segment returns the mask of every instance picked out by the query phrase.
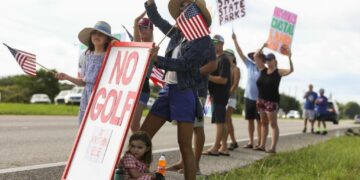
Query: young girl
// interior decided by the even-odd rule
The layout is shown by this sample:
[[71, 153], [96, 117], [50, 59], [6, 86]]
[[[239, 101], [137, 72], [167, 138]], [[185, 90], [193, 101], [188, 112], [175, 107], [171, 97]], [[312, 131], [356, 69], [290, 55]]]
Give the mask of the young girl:
[[123, 157], [120, 162], [120, 167], [124, 168], [125, 170], [125, 175], [124, 179], [137, 179], [146, 180], [155, 179], [155, 174], [147, 173], [149, 167], [152, 161], [152, 145], [150, 137], [144, 132], [142, 131], [138, 131], [133, 134], [132, 135], [129, 140], [129, 148], [128, 150]]
[[103, 61], [105, 53], [110, 43], [116, 39], [116, 38], [111, 35], [111, 28], [109, 24], [103, 21], [100, 21], [95, 24], [93, 28], [89, 27], [82, 30], [78, 35], [79, 41], [89, 48], [80, 56], [80, 62], [83, 62], [79, 78], [70, 76], [70, 75], [63, 73], [58, 73], [54, 76], [60, 80], [67, 80], [73, 83], [78, 86], [85, 86], [82, 96], [80, 105], [80, 109], [78, 122], [80, 126], [82, 120], [94, 85], [99, 71]]

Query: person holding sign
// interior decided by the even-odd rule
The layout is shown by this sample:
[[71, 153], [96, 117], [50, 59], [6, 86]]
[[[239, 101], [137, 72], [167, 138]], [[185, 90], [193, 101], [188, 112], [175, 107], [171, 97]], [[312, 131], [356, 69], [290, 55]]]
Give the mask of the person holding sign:
[[[150, 66], [148, 67], [148, 71], [142, 89], [138, 105], [136, 107], [135, 113], [133, 118], [131, 121], [131, 131], [134, 132], [138, 131], [140, 128], [140, 122], [142, 115], [143, 110], [146, 106], [150, 96], [150, 89], [149, 78], [151, 74], [153, 64], [154, 63], [150, 62]], [[146, 12], [143, 12], [142, 14], [135, 19], [134, 26], [134, 41], [137, 42], [153, 42], [153, 25], [149, 18], [144, 18]]]
[[259, 51], [257, 51], [254, 56], [255, 60], [257, 66], [260, 71], [260, 75], [256, 83], [259, 91], [259, 96], [257, 102], [257, 107], [260, 114], [260, 118], [262, 122], [262, 135], [261, 142], [260, 146], [255, 149], [258, 150], [265, 151], [266, 140], [267, 138], [269, 121], [272, 129], [272, 144], [270, 149], [266, 150], [267, 153], [276, 153], [276, 146], [278, 141], [279, 135], [279, 129], [277, 121], [277, 110], [278, 112], [280, 98], [279, 89], [280, 82], [282, 77], [290, 74], [294, 71], [293, 64], [291, 58], [291, 52], [289, 48], [288, 52], [289, 52], [288, 58], [289, 57], [290, 69], [278, 69], [276, 57], [273, 53], [270, 53], [265, 56], [265, 64], [261, 56], [263, 48], [267, 46], [266, 42]]
[[[254, 135], [255, 125], [254, 121], [256, 120], [257, 124], [257, 129], [258, 141], [257, 146], [261, 145], [260, 144], [261, 138], [261, 124], [259, 115], [256, 106], [256, 101], [258, 97], [258, 89], [256, 85], [256, 82], [260, 74], [260, 73], [254, 61], [254, 53], [249, 53], [248, 56], [249, 57], [245, 56], [237, 40], [236, 35], [233, 31], [232, 37], [238, 54], [245, 65], [247, 69], [247, 82], [244, 95], [245, 99], [245, 118], [248, 122], [248, 124], [249, 142], [244, 146], [242, 147], [247, 148], [254, 148]], [[234, 145], [230, 145], [230, 147], [235, 147], [238, 145], [236, 144], [232, 144]], [[261, 60], [264, 60], [263, 56]]]
[[111, 35], [111, 26], [107, 23], [103, 21], [98, 21], [93, 27], [89, 27], [82, 29], [78, 35], [79, 41], [89, 48], [80, 56], [80, 62], [83, 62], [82, 69], [81, 68], [80, 78], [74, 77], [64, 73], [58, 73], [54, 76], [60, 80], [67, 80], [73, 83], [78, 86], [85, 86], [81, 99], [79, 115], [78, 122], [80, 126], [90, 97], [99, 71], [101, 67], [106, 51], [108, 47], [113, 41], [117, 39]]
[[[203, 59], [211, 59], [210, 55], [215, 54], [211, 41], [211, 38], [207, 35], [191, 40], [186, 40], [184, 33], [178, 28], [171, 25], [159, 15], [154, 0], [147, 0], [145, 6], [148, 16], [153, 23], [157, 27], [165, 34], [171, 38], [165, 53], [165, 58], [157, 55], [159, 48], [157, 47], [151, 51], [151, 58], [158, 68], [166, 70], [165, 78], [166, 84], [163, 89], [159, 92], [159, 96], [152, 107], [140, 130], [147, 132], [151, 138], [162, 127], [165, 122], [173, 120], [177, 121], [178, 139], [180, 150], [184, 164], [184, 176], [186, 180], [194, 180], [196, 177], [196, 166], [195, 159], [191, 144], [195, 117], [203, 117], [203, 112], [197, 107], [201, 106], [197, 96], [197, 89], [201, 87], [202, 81], [200, 70]], [[199, 16], [204, 19], [208, 28], [211, 24], [211, 17], [208, 11], [204, 0], [199, 0], [195, 1], [189, 0], [184, 1], [174, 0], [169, 0], [169, 11], [173, 18], [177, 19], [180, 15], [188, 6], [200, 11]]]

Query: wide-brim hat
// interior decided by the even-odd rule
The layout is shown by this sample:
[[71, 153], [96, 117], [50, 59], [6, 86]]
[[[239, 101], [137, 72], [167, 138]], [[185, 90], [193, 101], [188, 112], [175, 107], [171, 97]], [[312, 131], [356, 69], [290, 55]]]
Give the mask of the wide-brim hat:
[[87, 46], [89, 46], [89, 41], [91, 40], [90, 35], [91, 37], [91, 32], [95, 31], [94, 30], [98, 31], [111, 38], [112, 39], [118, 39], [112, 35], [111, 34], [111, 27], [107, 22], [103, 21], [99, 21], [93, 26], [95, 27], [87, 27], [83, 29], [79, 32], [78, 37], [81, 43], [82, 43]]
[[[208, 27], [211, 25], [212, 21], [210, 13], [207, 8], [205, 0], [190, 0], [190, 2], [194, 2], [200, 10], [203, 16], [204, 17]], [[176, 20], [181, 13], [180, 9], [181, 3], [182, 5], [183, 0], [170, 0], [168, 4], [168, 8], [170, 13], [172, 17]]]

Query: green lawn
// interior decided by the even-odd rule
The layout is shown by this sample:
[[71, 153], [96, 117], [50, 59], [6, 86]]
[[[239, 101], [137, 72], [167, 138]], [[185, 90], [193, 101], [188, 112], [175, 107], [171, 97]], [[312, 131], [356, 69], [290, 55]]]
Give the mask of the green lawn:
[[10, 103], [0, 103], [0, 115], [70, 115], [75, 116], [77, 115], [79, 110], [79, 106], [65, 105], [44, 104], [30, 104]]
[[217, 180], [224, 179], [228, 180], [249, 179], [295, 179], [322, 179], [326, 180], [339, 179], [360, 179], [360, 137], [352, 137], [344, 136], [327, 141], [323, 143], [292, 152], [280, 153], [270, 156], [258, 161], [253, 164], [246, 167], [231, 171], [226, 174], [217, 174], [210, 176], [209, 180]]
[[[0, 115], [64, 115], [77, 116], [79, 111], [79, 106], [73, 105], [64, 105], [44, 104], [30, 104], [10, 103], [0, 103]], [[148, 109], [144, 109], [143, 116], [146, 116], [148, 113]]]

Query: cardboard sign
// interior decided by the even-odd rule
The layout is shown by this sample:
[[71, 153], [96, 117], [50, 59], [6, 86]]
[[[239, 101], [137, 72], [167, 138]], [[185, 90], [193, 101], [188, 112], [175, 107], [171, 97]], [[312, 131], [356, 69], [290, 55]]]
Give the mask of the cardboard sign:
[[245, 10], [245, 4], [244, 0], [217, 0], [219, 16], [219, 21], [220, 25], [222, 25], [240, 18], [245, 16], [246, 15]]
[[74, 180], [85, 179], [89, 180], [112, 179], [116, 165], [119, 160], [132, 117], [141, 92], [142, 85], [146, 75], [147, 68], [149, 64], [149, 49], [154, 43], [134, 43], [116, 42], [113, 46], [109, 48], [105, 57], [90, 99], [72, 151], [70, 156], [62, 178], [64, 180]]
[[288, 11], [282, 9], [275, 6], [274, 15], [272, 19], [270, 32], [268, 41], [267, 42], [268, 46], [267, 47], [281, 53], [282, 54], [287, 55], [289, 54], [288, 49], [291, 49], [291, 46], [295, 28], [295, 26], [297, 19], [297, 15]]

